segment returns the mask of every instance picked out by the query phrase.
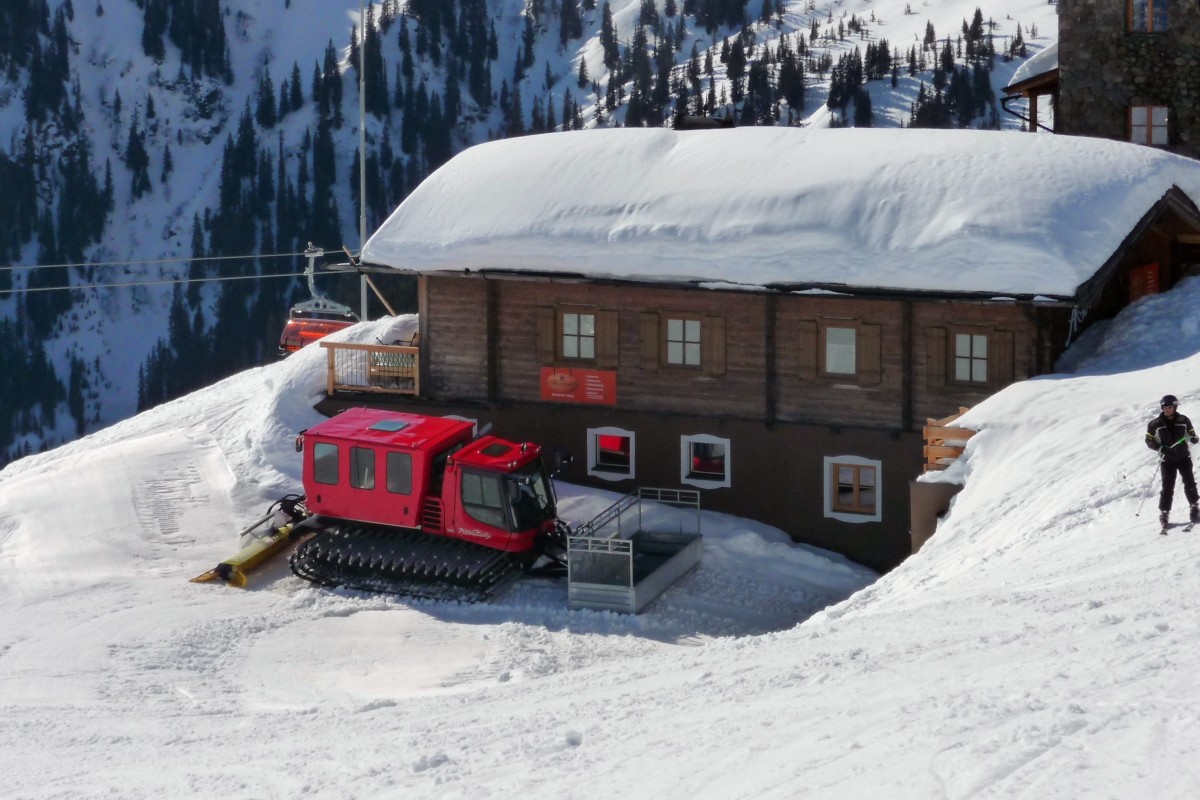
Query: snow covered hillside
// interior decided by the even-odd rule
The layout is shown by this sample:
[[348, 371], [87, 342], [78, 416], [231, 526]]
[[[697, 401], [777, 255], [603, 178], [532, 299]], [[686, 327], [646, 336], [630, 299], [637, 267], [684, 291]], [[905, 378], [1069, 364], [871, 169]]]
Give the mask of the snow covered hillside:
[[[360, 249], [357, 167], [360, 128], [356, 52], [350, 45], [361, 5], [353, 0], [188, 0], [96, 2], [14, 0], [0, 10], [0, 29], [16, 32], [0, 39], [0, 176], [10, 188], [0, 199], [0, 346], [32, 357], [8, 369], [20, 391], [0, 383], [0, 463], [98, 429], [241, 367], [270, 359], [287, 308], [303, 294], [298, 253], [311, 241], [333, 254]], [[947, 103], [926, 124], [1020, 128], [1019, 118], [1002, 113], [995, 98], [1023, 60], [1056, 40], [1056, 6], [1033, 0], [990, 6], [975, 0], [914, 4], [904, 0], [777, 0], [544, 2], [540, 0], [390, 0], [372, 3], [367, 76], [367, 229], [371, 232], [433, 168], [471, 144], [533, 131], [667, 123], [678, 110], [731, 115], [759, 125], [912, 125], [916, 107], [942, 82]], [[178, 41], [197, 41], [176, 23], [185, 12], [210, 14], [201, 27], [215, 52], [189, 53]], [[171, 284], [183, 278], [246, 277], [257, 274], [283, 275], [260, 282]], [[324, 279], [322, 289], [358, 306], [353, 284]], [[997, 55], [980, 60], [966, 33], [994, 46]], [[567, 8], [578, 9], [578, 29], [562, 33]], [[797, 55], [785, 92], [783, 51]], [[736, 24], [710, 19], [713, 8], [730, 9]], [[887, 57], [862, 64], [869, 46]], [[953, 62], [961, 78], [947, 77], [945, 59]]]
[[[1200, 404], [1200, 280], [1192, 277], [1168, 294], [1143, 299], [1072, 350], [1072, 371], [1016, 384], [972, 410], [962, 422], [978, 430], [957, 470], [967, 483], [938, 532], [920, 553], [880, 579], [835, 557], [789, 544], [782, 535], [745, 521], [707, 515], [705, 563], [638, 617], [566, 610], [562, 584], [527, 579], [493, 604], [469, 607], [315, 590], [273, 564], [244, 591], [186, 581], [232, 551], [234, 532], [272, 499], [298, 485], [293, 433], [319, 419], [309, 406], [322, 389], [319, 352], [251, 371], [0, 472], [0, 749], [6, 754], [5, 796], [24, 798], [96, 796], [457, 797], [899, 798], [1036, 797], [1190, 798], [1200, 794], [1200, 532], [1157, 534], [1153, 456], [1141, 441], [1159, 395], [1175, 393], [1186, 415]], [[587, 518], [606, 498], [561, 486], [568, 518]], [[366, 341], [402, 320], [364, 324], [339, 335]]]

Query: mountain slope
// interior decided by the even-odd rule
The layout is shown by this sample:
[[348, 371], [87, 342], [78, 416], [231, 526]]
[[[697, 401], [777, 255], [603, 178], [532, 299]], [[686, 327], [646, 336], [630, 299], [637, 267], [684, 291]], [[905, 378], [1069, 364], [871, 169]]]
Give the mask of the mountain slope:
[[[142, 408], [271, 357], [284, 313], [304, 292], [295, 276], [245, 282], [256, 274], [293, 275], [305, 266], [299, 254], [312, 241], [338, 259], [359, 248], [357, 47], [348, 47], [359, 20], [358, 4], [303, 1], [238, 3], [116, 0], [79, 5], [65, 0], [15, 0], [0, 17], [19, 37], [0, 45], [0, 169], [19, 190], [0, 200], [6, 223], [0, 228], [0, 345], [29, 357], [4, 366], [16, 379], [0, 386], [0, 462], [110, 424]], [[608, 4], [464, 0], [444, 4], [389, 2], [372, 5], [367, 48], [368, 234], [431, 169], [469, 144], [524, 131], [664, 122], [683, 110], [806, 125], [863, 123], [861, 92], [862, 52], [869, 44], [899, 57], [896, 76], [866, 81], [874, 125], [911, 124], [917, 99], [945, 78], [947, 103], [969, 83], [934, 74], [948, 45], [955, 64], [968, 76], [962, 33], [976, 17], [977, 4], [952, 0], [915, 9], [901, 1], [770, 4], [736, 1], [712, 4], [611, 0]], [[998, 52], [984, 81], [995, 95], [1021, 61], [1006, 58], [1019, 35], [1032, 53], [1055, 37], [1055, 7], [1029, 2], [981, 11], [983, 35]], [[178, 29], [185, 12], [216, 14], [202, 43]], [[982, 96], [972, 125], [1020, 126]], [[359, 306], [353, 279], [321, 279], [322, 290]], [[170, 280], [238, 278], [237, 283], [186, 283], [174, 297]], [[580, 27], [563, 35], [562, 18], [578, 7]], [[84, 262], [101, 266], [32, 270], [28, 266]], [[393, 287], [393, 302], [411, 302], [410, 288]], [[833, 109], [825, 105], [831, 91], [849, 100]], [[927, 105], [928, 117], [941, 119], [949, 107]], [[75, 292], [43, 291], [66, 283], [79, 287]], [[290, 254], [281, 258], [237, 258], [255, 254]], [[921, 54], [909, 75], [908, 52]], [[720, 24], [744, 13], [745, 24]], [[589, 81], [577, 81], [584, 60]]]

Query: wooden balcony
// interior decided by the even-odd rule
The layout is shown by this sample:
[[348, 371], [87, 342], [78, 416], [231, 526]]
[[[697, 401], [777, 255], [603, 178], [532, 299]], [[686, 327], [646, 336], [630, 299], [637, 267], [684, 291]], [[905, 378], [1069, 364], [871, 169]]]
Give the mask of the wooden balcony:
[[925, 461], [924, 471], [943, 470], [955, 461], [963, 452], [967, 442], [976, 432], [972, 430], [952, 426], [968, 409], [960, 406], [958, 413], [939, 420], [928, 419], [923, 431], [926, 442], [924, 449]]
[[373, 393], [397, 395], [420, 395], [419, 347], [415, 345], [395, 345], [323, 342], [319, 345], [327, 351], [327, 397], [341, 393]]

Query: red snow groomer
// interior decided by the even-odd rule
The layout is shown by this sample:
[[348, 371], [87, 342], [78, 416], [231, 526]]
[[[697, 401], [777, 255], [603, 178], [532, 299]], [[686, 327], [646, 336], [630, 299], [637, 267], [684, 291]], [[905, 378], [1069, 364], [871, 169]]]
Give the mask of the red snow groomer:
[[290, 557], [293, 573], [316, 584], [439, 598], [484, 599], [545, 556], [551, 569], [566, 560], [566, 528], [556, 517], [556, 497], [537, 444], [512, 442], [488, 435], [475, 437], [473, 423], [456, 419], [353, 407], [299, 434], [296, 447], [303, 452], [303, 482], [305, 494], [293, 528], [318, 530]]

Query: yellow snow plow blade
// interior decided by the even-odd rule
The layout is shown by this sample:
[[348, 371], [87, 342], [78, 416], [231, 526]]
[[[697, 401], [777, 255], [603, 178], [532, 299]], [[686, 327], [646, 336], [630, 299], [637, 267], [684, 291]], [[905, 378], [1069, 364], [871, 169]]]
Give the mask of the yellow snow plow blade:
[[232, 557], [223, 561], [214, 568], [190, 580], [203, 583], [219, 579], [235, 587], [244, 587], [248, 579], [248, 573], [280, 551], [290, 542], [295, 526], [290, 523], [274, 530], [269, 534], [250, 543]]

